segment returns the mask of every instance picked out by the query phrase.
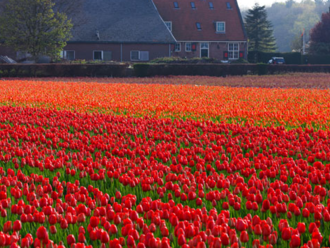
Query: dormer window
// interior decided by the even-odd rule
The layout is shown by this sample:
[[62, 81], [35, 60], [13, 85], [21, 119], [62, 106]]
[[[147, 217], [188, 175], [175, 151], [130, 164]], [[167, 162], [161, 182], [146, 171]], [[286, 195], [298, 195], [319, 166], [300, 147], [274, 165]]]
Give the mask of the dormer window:
[[191, 7], [194, 11], [196, 8], [195, 3], [194, 2], [190, 2]]
[[166, 25], [170, 32], [171, 31], [172, 33], [172, 22], [170, 21], [165, 21], [165, 23]]
[[225, 33], [225, 22], [216, 22], [216, 32], [219, 33]]
[[209, 2], [209, 7], [212, 11], [214, 9], [213, 2]]
[[177, 2], [172, 3], [174, 4], [174, 8], [176, 9], [180, 9], [179, 8], [178, 2]]
[[198, 22], [197, 21], [196, 26], [199, 32], [200, 30], [201, 32], [201, 24]]
[[228, 10], [232, 10], [231, 4], [228, 2], [226, 2], [226, 5]]

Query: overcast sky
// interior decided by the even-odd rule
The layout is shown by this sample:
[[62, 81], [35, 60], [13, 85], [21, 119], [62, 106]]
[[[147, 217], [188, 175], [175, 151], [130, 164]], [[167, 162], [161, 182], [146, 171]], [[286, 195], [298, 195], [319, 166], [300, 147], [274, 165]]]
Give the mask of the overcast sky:
[[240, 8], [242, 9], [246, 9], [252, 7], [255, 3], [259, 3], [259, 5], [263, 5], [270, 6], [272, 3], [277, 2], [285, 2], [285, 0], [237, 0]]

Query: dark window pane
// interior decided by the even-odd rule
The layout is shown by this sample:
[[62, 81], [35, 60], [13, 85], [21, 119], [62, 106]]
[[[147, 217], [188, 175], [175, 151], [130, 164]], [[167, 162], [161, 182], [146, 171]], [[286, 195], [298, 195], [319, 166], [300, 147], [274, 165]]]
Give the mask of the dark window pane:
[[100, 51], [94, 51], [94, 60], [102, 60], [102, 52]]

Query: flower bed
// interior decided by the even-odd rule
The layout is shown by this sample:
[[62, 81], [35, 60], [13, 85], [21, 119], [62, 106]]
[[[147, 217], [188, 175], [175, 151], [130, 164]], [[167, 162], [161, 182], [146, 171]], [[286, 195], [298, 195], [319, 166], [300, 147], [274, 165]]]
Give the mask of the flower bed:
[[140, 248], [191, 247], [329, 247], [330, 196], [330, 136], [326, 115], [328, 94], [326, 90], [233, 88], [124, 84], [67, 83], [17, 80], [0, 83], [0, 155], [0, 247], [77, 247], [136, 247]]

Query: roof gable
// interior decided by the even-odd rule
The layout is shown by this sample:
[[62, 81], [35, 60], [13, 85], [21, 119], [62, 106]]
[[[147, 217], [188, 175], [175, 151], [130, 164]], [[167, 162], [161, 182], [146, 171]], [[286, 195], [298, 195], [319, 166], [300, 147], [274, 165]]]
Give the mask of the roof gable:
[[[85, 21], [82, 25], [78, 25], [73, 28], [73, 36], [70, 42], [112, 42], [135, 43], [171, 43], [175, 42], [173, 35], [169, 31], [160, 16], [151, 0], [85, 0], [82, 14]], [[73, 16], [73, 21], [76, 19]]]
[[[179, 41], [246, 41], [247, 39], [240, 11], [236, 0], [153, 0], [158, 10], [164, 21], [172, 21], [172, 32], [175, 38]], [[216, 33], [216, 22], [225, 22], [225, 33]], [[201, 30], [198, 30], [196, 23], [200, 23]], [[174, 2], [177, 2], [178, 8], [174, 8]], [[192, 8], [191, 2], [194, 2], [195, 8]]]

